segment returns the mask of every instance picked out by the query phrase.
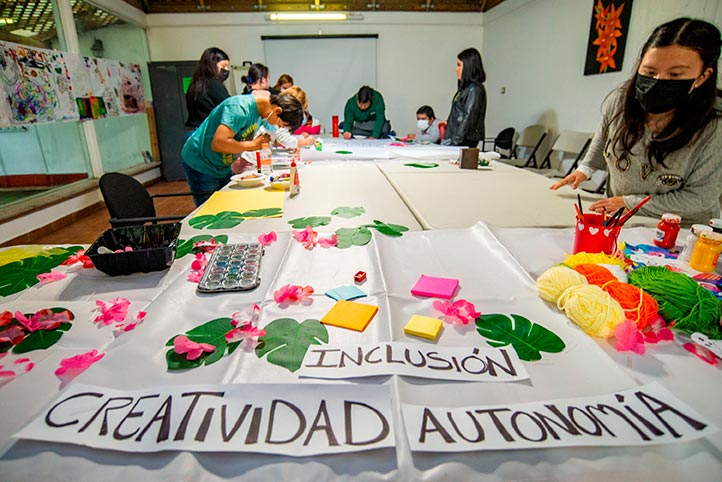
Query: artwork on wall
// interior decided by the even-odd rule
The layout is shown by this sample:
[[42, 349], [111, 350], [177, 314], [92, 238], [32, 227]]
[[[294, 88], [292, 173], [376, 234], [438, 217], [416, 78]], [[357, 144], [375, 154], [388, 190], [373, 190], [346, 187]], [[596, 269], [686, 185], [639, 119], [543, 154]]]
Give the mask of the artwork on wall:
[[84, 120], [143, 113], [145, 103], [140, 66], [117, 61], [29, 47], [0, 41], [0, 113], [0, 127], [70, 120]]
[[591, 75], [621, 71], [629, 25], [633, 0], [595, 0], [592, 12], [585, 64], [584, 75]]

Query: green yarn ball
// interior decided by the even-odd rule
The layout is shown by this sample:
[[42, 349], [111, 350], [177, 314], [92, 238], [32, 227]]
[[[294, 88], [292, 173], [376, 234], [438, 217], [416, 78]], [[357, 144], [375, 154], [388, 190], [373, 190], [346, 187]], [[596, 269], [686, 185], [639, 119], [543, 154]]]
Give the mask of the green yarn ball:
[[675, 321], [674, 328], [688, 333], [699, 332], [704, 334], [713, 339], [722, 339], [722, 328], [719, 323], [722, 315], [722, 303], [712, 293], [701, 286], [694, 280], [685, 274], [673, 272], [664, 267], [648, 266], [632, 271], [629, 275], [629, 283], [649, 294], [658, 302], [660, 315], [667, 321]]

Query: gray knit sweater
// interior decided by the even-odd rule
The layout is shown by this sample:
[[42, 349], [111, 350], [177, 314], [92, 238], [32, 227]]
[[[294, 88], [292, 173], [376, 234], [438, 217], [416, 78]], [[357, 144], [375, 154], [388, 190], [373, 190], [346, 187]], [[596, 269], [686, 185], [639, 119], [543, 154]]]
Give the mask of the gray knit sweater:
[[622, 196], [627, 209], [634, 207], [650, 193], [653, 197], [638, 213], [643, 215], [657, 217], [664, 213], [680, 214], [684, 226], [696, 223], [707, 223], [710, 218], [720, 217], [720, 196], [722, 192], [722, 112], [718, 114], [688, 145], [667, 155], [664, 160], [666, 167], [660, 166], [652, 167], [646, 158], [645, 150], [652, 131], [646, 128], [643, 137], [634, 147], [630, 156], [621, 158], [611, 149], [611, 132], [620, 125], [618, 120], [610, 125], [615, 103], [621, 100], [621, 90], [616, 90], [603, 105], [603, 117], [585, 157], [577, 169], [589, 178], [594, 170], [608, 169], [607, 195], [612, 196]]

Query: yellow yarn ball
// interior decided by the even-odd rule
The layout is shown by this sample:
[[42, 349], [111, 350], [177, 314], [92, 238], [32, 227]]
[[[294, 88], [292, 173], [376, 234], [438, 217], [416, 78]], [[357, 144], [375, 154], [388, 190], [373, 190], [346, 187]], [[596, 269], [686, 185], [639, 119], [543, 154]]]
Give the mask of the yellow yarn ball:
[[603, 338], [608, 338], [614, 335], [614, 327], [625, 320], [625, 314], [620, 304], [599, 286], [593, 285], [582, 285], [571, 287], [564, 291], [557, 302], [557, 306], [564, 311], [569, 318], [591, 336]]
[[536, 282], [536, 287], [542, 299], [555, 303], [567, 288], [575, 286], [589, 284], [583, 275], [568, 267], [558, 265], [550, 268], [539, 276]]
[[573, 268], [581, 264], [604, 264], [615, 265], [626, 271], [627, 267], [626, 263], [622, 258], [601, 253], [594, 253], [581, 252], [568, 256], [563, 263]]

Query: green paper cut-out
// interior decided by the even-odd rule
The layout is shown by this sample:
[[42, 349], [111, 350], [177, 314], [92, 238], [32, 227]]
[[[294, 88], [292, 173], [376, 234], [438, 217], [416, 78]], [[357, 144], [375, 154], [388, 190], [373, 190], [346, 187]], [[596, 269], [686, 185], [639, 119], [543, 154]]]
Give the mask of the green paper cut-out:
[[325, 326], [315, 319], [308, 319], [299, 324], [296, 320], [288, 318], [275, 319], [265, 327], [266, 335], [259, 338], [259, 345], [254, 349], [259, 359], [267, 354], [267, 360], [271, 363], [285, 368], [292, 372], [297, 371], [301, 366], [304, 357], [310, 345], [320, 345], [329, 341], [328, 332]]
[[189, 220], [189, 224], [196, 229], [201, 229], [205, 228], [210, 229], [221, 229], [234, 227], [240, 224], [245, 219], [239, 212], [231, 211], [225, 211], [214, 215], [207, 215], [197, 216]]
[[344, 218], [350, 218], [357, 217], [365, 213], [365, 209], [362, 207], [339, 207], [331, 210], [331, 215]]
[[511, 318], [503, 314], [485, 314], [476, 319], [477, 330], [480, 335], [486, 338], [489, 345], [499, 348], [511, 344], [522, 361], [536, 361], [542, 359], [541, 352], [554, 353], [560, 353], [566, 346], [561, 338], [550, 330], [519, 315], [511, 314]]
[[435, 168], [439, 166], [439, 164], [435, 163], [427, 162], [429, 163], [423, 162], [419, 162], [415, 163], [408, 163], [403, 165], [410, 167], [429, 169], [427, 168]]
[[275, 208], [266, 208], [247, 211], [241, 214], [244, 218], [261, 218], [274, 217], [281, 216], [283, 212], [281, 208], [273, 207]]
[[342, 249], [350, 248], [352, 246], [363, 246], [369, 243], [372, 237], [372, 233], [367, 227], [362, 226], [357, 228], [341, 228], [336, 230], [337, 238], [337, 248]]
[[209, 241], [213, 238], [216, 243], [222, 244], [226, 244], [228, 240], [228, 235], [215, 235], [206, 234], [194, 236], [187, 240], [179, 239], [176, 250], [176, 260], [192, 252], [195, 243], [202, 241]]
[[385, 235], [393, 237], [398, 237], [402, 236], [403, 232], [409, 231], [409, 228], [405, 226], [393, 224], [388, 224], [377, 220], [373, 220], [374, 224], [369, 224], [364, 226], [373, 229], [375, 229], [379, 232]]
[[[203, 365], [210, 365], [220, 360], [228, 349], [229, 355], [237, 346], [238, 341], [230, 344], [226, 343], [225, 334], [235, 327], [231, 323], [232, 319], [226, 317], [212, 320], [194, 328], [185, 333], [185, 336], [196, 343], [206, 343], [217, 347], [213, 352], [205, 352], [198, 358], [194, 360], [188, 360], [185, 354], [177, 354], [172, 348], [166, 352], [166, 359], [168, 370], [179, 370], [193, 368]], [[173, 346], [173, 342], [177, 335], [167, 341], [166, 346]]]
[[54, 268], [58, 266], [72, 255], [84, 248], [80, 246], [74, 246], [67, 248], [56, 248], [63, 251], [47, 256], [36, 256], [16, 261], [0, 266], [0, 296], [7, 296], [21, 291], [38, 283], [37, 275], [50, 272]]
[[[25, 338], [21, 342], [14, 346], [9, 342], [3, 343], [0, 347], [0, 353], [8, 351], [12, 349], [12, 353], [21, 354], [36, 350], [46, 349], [52, 346], [59, 341], [63, 334], [72, 328], [72, 324], [69, 322], [62, 323], [57, 327], [52, 330], [38, 330], [34, 332], [30, 332], [15, 318], [8, 324], [2, 328], [5, 329], [15, 325], [20, 326], [26, 334]], [[54, 313], [68, 312], [68, 319], [72, 321], [75, 317], [71, 311], [61, 307], [49, 308]], [[32, 317], [36, 313], [24, 313], [24, 316], [28, 318]]]
[[328, 225], [331, 221], [331, 217], [327, 216], [315, 216], [311, 217], [306, 217], [294, 219], [287, 222], [295, 229], [304, 229], [308, 226], [313, 227], [318, 227]]

